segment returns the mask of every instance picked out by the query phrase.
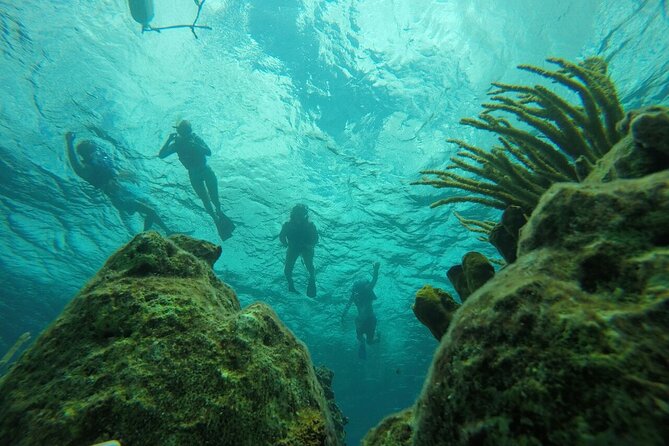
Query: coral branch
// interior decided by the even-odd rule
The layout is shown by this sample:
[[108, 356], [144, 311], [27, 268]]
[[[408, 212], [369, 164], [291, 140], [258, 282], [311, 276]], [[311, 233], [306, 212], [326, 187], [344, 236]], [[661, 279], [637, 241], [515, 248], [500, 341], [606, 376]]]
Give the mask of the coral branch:
[[[502, 146], [486, 150], [456, 139], [447, 140], [461, 148], [444, 169], [422, 171], [429, 176], [411, 184], [429, 185], [438, 188], [451, 188], [467, 191], [475, 195], [451, 196], [432, 203], [431, 207], [462, 202], [471, 202], [498, 209], [506, 209], [510, 206], [519, 206], [525, 213], [530, 213], [543, 193], [555, 182], [576, 182], [584, 178], [596, 163], [623, 136], [615, 125], [624, 115], [613, 83], [607, 74], [607, 66], [603, 59], [595, 57], [576, 64], [557, 58], [546, 59], [549, 63], [559, 66], [558, 70], [551, 70], [529, 65], [521, 65], [517, 68], [539, 75], [576, 94], [580, 103], [574, 105], [554, 91], [542, 85], [528, 86], [495, 82], [490, 102], [483, 104], [484, 111], [476, 118], [463, 118], [460, 122], [464, 125], [496, 134]], [[477, 225], [458, 216], [463, 225], [473, 232], [489, 232], [488, 226]], [[448, 171], [459, 168], [469, 173], [466, 177]]]

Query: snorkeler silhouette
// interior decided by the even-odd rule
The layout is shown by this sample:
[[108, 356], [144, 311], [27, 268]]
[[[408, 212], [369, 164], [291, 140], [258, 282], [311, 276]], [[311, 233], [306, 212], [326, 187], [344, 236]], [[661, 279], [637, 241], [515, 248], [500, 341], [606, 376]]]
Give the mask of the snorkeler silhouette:
[[76, 135], [72, 132], [68, 132], [65, 136], [69, 162], [76, 174], [87, 182], [107, 195], [115, 207], [122, 213], [130, 215], [138, 213], [144, 216], [144, 231], [149, 230], [154, 223], [164, 230], [167, 235], [172, 233], [158, 214], [149, 203], [148, 196], [135, 185], [131, 184], [127, 181], [129, 176], [127, 172], [120, 172], [115, 165], [110, 155], [101, 147], [92, 140], [83, 140], [78, 143], [75, 150], [74, 141]]
[[222, 212], [218, 194], [217, 176], [207, 163], [206, 157], [211, 155], [211, 151], [203, 139], [193, 132], [190, 122], [182, 119], [176, 127], [177, 133], [171, 133], [167, 140], [160, 150], [159, 155], [161, 159], [176, 153], [183, 166], [187, 169], [192, 187], [202, 202], [207, 213], [213, 218], [222, 241], [226, 240], [231, 237], [235, 227], [234, 223]]
[[372, 344], [378, 341], [378, 334], [375, 339], [375, 332], [377, 320], [372, 307], [372, 302], [378, 298], [373, 290], [377, 282], [380, 264], [376, 261], [373, 265], [372, 281], [364, 280], [356, 282], [353, 286], [350, 298], [346, 305], [341, 317], [342, 324], [351, 304], [355, 303], [358, 311], [358, 314], [355, 320], [356, 326], [356, 333], [359, 343], [358, 356], [362, 359], [366, 358], [366, 348], [365, 343]]
[[295, 288], [292, 276], [294, 265], [298, 257], [301, 256], [309, 274], [307, 290], [306, 295], [312, 298], [316, 296], [315, 270], [313, 262], [314, 254], [314, 247], [318, 242], [319, 238], [317, 230], [314, 224], [308, 220], [308, 207], [303, 204], [298, 204], [293, 207], [290, 216], [290, 220], [284, 223], [279, 235], [279, 239], [283, 246], [287, 248], [284, 269], [284, 273], [288, 283], [288, 289], [292, 292], [298, 292]]

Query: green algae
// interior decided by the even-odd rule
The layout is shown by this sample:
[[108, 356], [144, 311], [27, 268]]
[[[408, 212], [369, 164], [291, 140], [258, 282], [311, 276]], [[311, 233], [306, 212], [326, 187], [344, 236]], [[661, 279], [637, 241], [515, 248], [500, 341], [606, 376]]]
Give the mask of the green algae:
[[298, 414], [317, 413], [321, 419], [321, 445], [339, 445], [329, 409], [306, 349], [281, 322], [268, 306], [257, 303], [242, 310], [233, 290], [216, 278], [210, 268], [211, 258], [200, 259], [156, 233], [143, 233], [113, 255], [101, 270], [72, 301], [57, 320], [38, 339], [0, 384], [0, 436], [15, 445], [87, 445], [113, 438], [125, 445], [245, 445], [274, 444], [290, 435], [303, 420]]

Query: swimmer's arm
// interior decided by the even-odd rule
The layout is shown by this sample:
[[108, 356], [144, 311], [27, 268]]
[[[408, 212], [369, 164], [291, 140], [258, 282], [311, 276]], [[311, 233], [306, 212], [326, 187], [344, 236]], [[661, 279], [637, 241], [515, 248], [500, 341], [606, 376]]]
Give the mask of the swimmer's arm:
[[174, 141], [176, 140], [176, 133], [172, 133], [168, 138], [168, 139], [164, 144], [160, 150], [158, 155], [161, 159], [166, 157], [176, 152]]
[[318, 230], [317, 232], [316, 226], [312, 223], [310, 223], [310, 233], [311, 231], [310, 238], [310, 246], [313, 247], [318, 243], [319, 239]]
[[75, 152], [74, 147], [74, 143], [75, 135], [72, 131], [65, 134], [68, 158], [71, 166], [75, 173], [81, 177], [86, 177], [87, 173], [86, 169], [84, 167], [79, 160]]
[[374, 288], [377, 282], [378, 278], [378, 274], [380, 266], [380, 262], [375, 262], [373, 266], [373, 275], [372, 280], [370, 284], [370, 289]]
[[353, 302], [353, 294], [347, 303], [343, 311], [341, 317], [342, 322], [343, 320], [348, 312], [348, 311], [351, 306]]
[[284, 247], [287, 247], [288, 246], [287, 237], [287, 223], [285, 223], [282, 227], [282, 229], [279, 235], [279, 239], [281, 243]]

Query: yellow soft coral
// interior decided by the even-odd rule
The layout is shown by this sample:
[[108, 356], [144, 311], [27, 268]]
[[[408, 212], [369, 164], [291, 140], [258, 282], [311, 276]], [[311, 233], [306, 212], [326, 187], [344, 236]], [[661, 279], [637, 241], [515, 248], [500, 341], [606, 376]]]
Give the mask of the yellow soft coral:
[[[525, 64], [518, 67], [548, 79], [576, 93], [580, 100], [580, 105], [572, 104], [540, 84], [533, 87], [498, 83], [493, 83], [492, 102], [483, 104], [484, 110], [477, 119], [463, 118], [460, 123], [497, 134], [501, 145], [490, 150], [484, 150], [459, 140], [448, 140], [461, 148], [445, 170], [427, 170], [420, 172], [428, 176], [411, 184], [458, 189], [471, 193], [467, 195], [450, 196], [435, 202], [431, 207], [460, 202], [473, 202], [502, 210], [512, 205], [518, 206], [528, 213], [536, 206], [540, 197], [556, 181], [581, 181], [590, 171], [595, 162], [605, 154], [622, 136], [615, 124], [624, 116], [614, 85], [608, 76], [606, 62], [600, 58], [589, 58], [578, 65], [561, 59], [553, 58], [547, 61], [560, 67], [556, 72]], [[496, 112], [504, 112], [523, 124], [522, 129], [506, 118], [492, 115]], [[457, 167], [474, 175], [467, 177], [453, 172]]]

